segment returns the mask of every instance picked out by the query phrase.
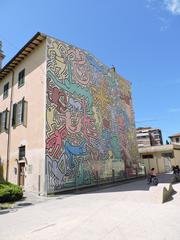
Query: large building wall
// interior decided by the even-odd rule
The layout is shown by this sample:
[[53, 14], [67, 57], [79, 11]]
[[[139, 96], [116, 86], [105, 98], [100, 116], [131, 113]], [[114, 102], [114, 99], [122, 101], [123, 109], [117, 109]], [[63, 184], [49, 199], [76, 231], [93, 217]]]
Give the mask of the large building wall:
[[[0, 135], [0, 155], [2, 174], [5, 179], [6, 176], [6, 166], [7, 154], [8, 136], [6, 132], [1, 132]], [[9, 82], [9, 85], [11, 85], [12, 78], [12, 74], [13, 73], [9, 74], [0, 82], [0, 111], [1, 113], [7, 109], [9, 110], [10, 108], [10, 104], [11, 88], [9, 89], [8, 96], [7, 98], [3, 99], [3, 93], [4, 85]]]
[[132, 107], [131, 92], [130, 83], [122, 78], [112, 69], [108, 68], [97, 60], [94, 56], [83, 50], [51, 38], [47, 38], [47, 97], [46, 134], [47, 191], [52, 192], [72, 188], [79, 186], [95, 184], [98, 176], [100, 178], [107, 178], [112, 176], [112, 168], [116, 176], [123, 171], [130, 172], [129, 169], [133, 168], [136, 162], [137, 154], [136, 140]]
[[[16, 103], [24, 98], [27, 103], [27, 122], [26, 126], [20, 125], [12, 128], [12, 120], [11, 118], [10, 143], [9, 175], [8, 180], [17, 184], [18, 182], [18, 161], [19, 147], [25, 144], [26, 148], [25, 183], [25, 189], [29, 191], [38, 192], [39, 190], [44, 193], [44, 187], [45, 181], [44, 177], [45, 169], [45, 162], [44, 158], [45, 154], [45, 108], [46, 100], [45, 102], [46, 88], [46, 41], [44, 41], [29, 54], [14, 70], [13, 98], [11, 102]], [[12, 87], [12, 74], [8, 74], [0, 84], [0, 112], [4, 111], [6, 108], [10, 109], [10, 98]], [[0, 134], [0, 157], [3, 162], [4, 178], [6, 174], [7, 158], [7, 141], [8, 135], [4, 132]], [[18, 85], [18, 74], [23, 69], [25, 69], [25, 82], [23, 86], [19, 88]], [[8, 98], [3, 100], [3, 87], [6, 82], [9, 82], [10, 88]]]

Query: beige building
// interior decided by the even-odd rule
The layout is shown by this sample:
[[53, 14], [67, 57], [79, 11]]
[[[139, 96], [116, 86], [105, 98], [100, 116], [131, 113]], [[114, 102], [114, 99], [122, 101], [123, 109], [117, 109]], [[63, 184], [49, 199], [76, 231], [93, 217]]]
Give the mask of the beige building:
[[[131, 94], [131, 84], [115, 72], [115, 68], [108, 68], [88, 52], [38, 32], [0, 71], [0, 164], [5, 179], [23, 186], [26, 190], [41, 193], [50, 193], [83, 186], [88, 186], [97, 184], [101, 178], [108, 179], [119, 176], [123, 172], [133, 172], [133, 168], [136, 168], [138, 152], [136, 142], [135, 128]], [[4, 57], [1, 49], [0, 60]]]
[[180, 144], [180, 133], [177, 133], [171, 136], [169, 136], [171, 143], [173, 143]]
[[0, 143], [0, 153], [1, 163], [3, 166], [3, 174], [5, 179], [20, 185], [25, 185], [27, 189], [36, 192], [44, 189], [44, 181], [45, 163], [44, 159], [45, 153], [45, 124], [46, 96], [46, 45], [45, 37], [41, 34], [37, 34], [20, 50], [0, 72]]
[[168, 172], [172, 170], [172, 166], [177, 165], [179, 165], [180, 167], [180, 145], [176, 144], [169, 144], [167, 145], [155, 146], [140, 148], [138, 149], [140, 156], [141, 162], [146, 168], [147, 173], [151, 168], [155, 168], [157, 172], [157, 173], [161, 173]]

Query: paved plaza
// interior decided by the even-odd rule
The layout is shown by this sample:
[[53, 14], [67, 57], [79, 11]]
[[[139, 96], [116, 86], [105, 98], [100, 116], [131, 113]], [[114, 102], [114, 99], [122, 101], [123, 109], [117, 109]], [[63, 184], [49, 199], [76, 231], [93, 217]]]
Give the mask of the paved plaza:
[[147, 185], [146, 180], [142, 179], [101, 189], [101, 188], [89, 191], [81, 191], [78, 193], [74, 193], [45, 198], [46, 197], [35, 197], [28, 195], [26, 202], [33, 205], [25, 207], [17, 208], [6, 214], [0, 214], [0, 240], [32, 240], [36, 239], [41, 240], [68, 240], [72, 239], [85, 240], [136, 240], [180, 240], [180, 230], [179, 226], [180, 220], [180, 183], [172, 185], [177, 192], [170, 201], [162, 204], [160, 200], [162, 196], [161, 192], [163, 186], [167, 185], [172, 179], [171, 173], [159, 176], [160, 182], [157, 187]]

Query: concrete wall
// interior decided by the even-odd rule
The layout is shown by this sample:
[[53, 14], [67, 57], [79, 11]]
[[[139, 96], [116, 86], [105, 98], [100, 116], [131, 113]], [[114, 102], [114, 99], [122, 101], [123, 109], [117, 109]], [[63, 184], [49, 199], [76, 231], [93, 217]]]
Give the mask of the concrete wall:
[[[26, 145], [26, 155], [27, 163], [26, 161], [25, 184], [25, 188], [26, 190], [38, 192], [39, 174], [41, 183], [40, 191], [44, 192], [44, 181], [45, 163], [44, 159], [45, 153], [45, 111], [46, 71], [46, 66], [45, 62], [46, 56], [46, 42], [44, 41], [29, 54], [14, 70], [13, 102], [13, 104], [19, 102], [24, 97], [28, 104], [27, 109], [27, 126], [20, 125], [15, 128], [11, 127], [10, 133], [11, 137], [10, 146], [10, 153], [9, 176], [9, 181], [17, 183], [19, 177], [15, 173], [15, 168], [18, 169], [18, 165], [17, 163], [19, 147], [22, 145]], [[9, 97], [3, 100], [2, 96], [3, 94], [3, 87], [5, 82], [10, 82], [10, 87], [12, 83], [12, 74], [9, 74], [0, 84], [0, 112], [6, 108], [10, 109], [10, 94], [12, 87], [9, 90]], [[4, 174], [6, 171], [7, 149], [7, 133], [0, 133], [0, 155], [3, 162], [4, 170]], [[20, 71], [25, 68], [25, 83], [22, 87], [18, 88], [18, 75]]]
[[177, 166], [175, 165], [179, 165], [180, 167], [180, 148], [175, 148], [174, 151], [174, 157], [172, 161], [172, 165]]
[[135, 167], [137, 158], [137, 149], [133, 115], [130, 83], [122, 78], [118, 74], [101, 63], [93, 56], [87, 52], [52, 38], [48, 38], [47, 59], [47, 112], [46, 121], [47, 125], [46, 134], [46, 144], [47, 174], [48, 192], [52, 192], [80, 186], [92, 185], [96, 183], [97, 177], [102, 178], [112, 177], [112, 169], [116, 170], [114, 175], [118, 175], [120, 171], [126, 171], [130, 174], [133, 167]]
[[[147, 173], [151, 168], [155, 168], [156, 172], [159, 173], [163, 173], [171, 171], [173, 163], [175, 158], [164, 157], [163, 154], [163, 152], [150, 152], [152, 153], [148, 153], [140, 154], [141, 162], [142, 163], [143, 163], [146, 168]], [[151, 158], [143, 159], [143, 155], [148, 155], [146, 154], [150, 155], [149, 154], [153, 155], [153, 158]], [[173, 155], [173, 150], [171, 152]]]

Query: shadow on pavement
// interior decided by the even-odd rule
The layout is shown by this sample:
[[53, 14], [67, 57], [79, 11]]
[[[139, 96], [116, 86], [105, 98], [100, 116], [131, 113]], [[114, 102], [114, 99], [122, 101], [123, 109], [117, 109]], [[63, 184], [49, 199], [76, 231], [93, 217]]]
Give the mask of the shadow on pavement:
[[101, 185], [97, 186], [84, 188], [82, 189], [78, 189], [70, 191], [57, 194], [57, 196], [59, 195], [64, 196], [71, 193], [72, 195], [79, 194], [84, 194], [108, 192], [112, 192], [129, 191], [149, 191], [151, 187], [155, 188], [159, 186], [161, 184], [167, 184], [172, 183], [173, 178], [173, 174], [169, 173], [164, 173], [166, 174], [161, 174], [157, 175], [159, 182], [160, 183], [156, 186], [155, 187], [152, 183], [150, 184], [147, 183], [147, 178], [142, 178], [128, 179], [125, 181], [112, 183], [112, 184]]

